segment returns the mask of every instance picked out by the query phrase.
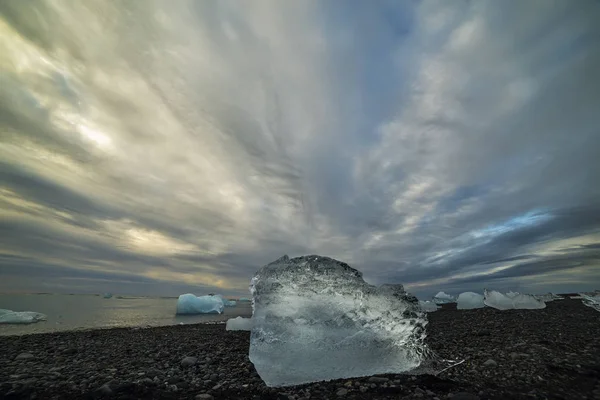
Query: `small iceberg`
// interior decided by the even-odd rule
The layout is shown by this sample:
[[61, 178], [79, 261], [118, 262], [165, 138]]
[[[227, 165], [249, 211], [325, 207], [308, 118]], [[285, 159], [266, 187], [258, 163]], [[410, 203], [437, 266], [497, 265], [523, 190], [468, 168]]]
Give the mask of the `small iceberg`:
[[484, 290], [484, 304], [499, 310], [520, 309], [542, 309], [546, 307], [546, 305], [544, 301], [538, 299], [532, 295], [516, 293], [517, 292], [509, 292], [505, 294], [495, 291]]
[[433, 298], [433, 302], [437, 304], [445, 304], [452, 303], [456, 302], [456, 299], [451, 295], [445, 293], [445, 292], [441, 291], [440, 292], [436, 294]]
[[223, 297], [222, 295], [218, 294], [216, 295], [212, 295], [219, 298], [222, 300], [224, 306], [227, 307], [235, 307], [237, 304], [238, 303], [234, 300], [230, 300]]
[[110, 293], [104, 293], [103, 296], [103, 298], [108, 299], [112, 298], [114, 296]]
[[177, 303], [177, 309], [176, 313], [179, 315], [202, 314], [221, 314], [224, 310], [224, 304], [223, 299], [219, 296], [196, 296], [193, 294], [183, 294], [179, 296]]
[[47, 319], [46, 315], [41, 313], [29, 311], [19, 312], [6, 309], [0, 309], [0, 324], [28, 324], [35, 323], [40, 321], [44, 321]]
[[485, 307], [484, 300], [484, 296], [480, 294], [473, 292], [464, 292], [459, 295], [457, 299], [457, 309], [474, 309], [481, 308]]
[[252, 331], [253, 322], [251, 318], [236, 317], [232, 319], [227, 320], [226, 325], [226, 331]]
[[431, 301], [421, 301], [420, 299], [419, 304], [419, 305], [422, 311], [428, 312], [432, 312], [437, 311], [440, 307], [435, 303]]

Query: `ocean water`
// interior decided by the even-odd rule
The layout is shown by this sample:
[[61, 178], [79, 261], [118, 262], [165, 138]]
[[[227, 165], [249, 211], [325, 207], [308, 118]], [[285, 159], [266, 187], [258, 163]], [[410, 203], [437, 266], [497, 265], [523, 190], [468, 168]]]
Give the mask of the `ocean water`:
[[0, 335], [11, 335], [97, 328], [148, 326], [156, 326], [224, 321], [239, 316], [250, 317], [252, 312], [250, 303], [238, 303], [236, 307], [226, 307], [224, 314], [218, 314], [183, 316], [175, 315], [177, 298], [139, 298], [132, 297], [122, 298], [114, 297], [107, 299], [97, 295], [30, 294], [0, 294], [0, 308], [8, 309], [16, 311], [34, 311], [43, 313], [47, 315], [47, 321], [26, 325], [14, 325], [0, 324]]

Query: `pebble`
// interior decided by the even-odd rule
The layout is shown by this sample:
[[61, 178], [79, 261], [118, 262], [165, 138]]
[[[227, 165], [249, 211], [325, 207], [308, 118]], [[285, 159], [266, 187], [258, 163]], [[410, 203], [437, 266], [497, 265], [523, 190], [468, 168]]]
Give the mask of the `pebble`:
[[113, 391], [109, 385], [110, 384], [105, 384], [98, 388], [98, 392], [103, 395], [108, 395], [106, 396], [112, 395]]
[[498, 365], [498, 364], [495, 360], [491, 359], [487, 359], [489, 360], [485, 361], [483, 365], [486, 367], [494, 367]]
[[368, 379], [368, 382], [375, 383], [379, 383], [388, 382], [390, 378], [382, 377], [373, 376]]
[[182, 359], [181, 364], [182, 367], [189, 367], [195, 365], [198, 359], [195, 357], [191, 357], [189, 356]]
[[20, 353], [20, 354], [16, 356], [15, 360], [19, 361], [24, 360], [30, 360], [34, 358], [34, 355], [30, 353]]
[[340, 397], [346, 396], [348, 394], [348, 390], [344, 388], [340, 388], [342, 389], [339, 389], [336, 393], [337, 396]]
[[206, 393], [201, 393], [203, 394], [197, 394], [199, 395], [195, 396], [195, 400], [211, 400], [215, 398], [210, 394]]

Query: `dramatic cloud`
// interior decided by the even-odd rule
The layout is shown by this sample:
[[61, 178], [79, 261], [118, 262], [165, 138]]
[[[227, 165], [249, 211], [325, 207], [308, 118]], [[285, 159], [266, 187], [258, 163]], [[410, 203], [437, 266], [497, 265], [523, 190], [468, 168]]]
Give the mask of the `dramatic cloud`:
[[483, 286], [536, 292], [594, 289], [600, 279], [600, 4], [596, 1], [388, 1], [176, 1], [1, 1], [0, 7], [0, 291], [117, 292], [164, 295], [186, 291], [243, 294], [255, 269], [283, 255], [321, 254], [341, 259], [362, 270], [371, 283], [400, 282], [422, 296], [445, 291], [482, 290]]

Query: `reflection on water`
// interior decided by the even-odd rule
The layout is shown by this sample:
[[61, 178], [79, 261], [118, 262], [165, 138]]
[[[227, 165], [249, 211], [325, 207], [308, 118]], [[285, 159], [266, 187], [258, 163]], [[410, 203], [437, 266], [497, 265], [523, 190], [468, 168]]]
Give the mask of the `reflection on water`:
[[252, 312], [250, 303], [238, 303], [236, 307], [228, 307], [223, 314], [217, 315], [213, 314], [207, 315], [175, 316], [177, 298], [119, 298], [115, 297], [108, 299], [94, 295], [64, 295], [56, 294], [20, 295], [0, 295], [0, 307], [17, 311], [37, 311], [47, 315], [47, 321], [29, 325], [0, 325], [0, 335], [6, 335], [47, 332], [95, 328], [138, 326], [155, 326], [222, 321], [239, 316], [247, 317], [251, 316]]

